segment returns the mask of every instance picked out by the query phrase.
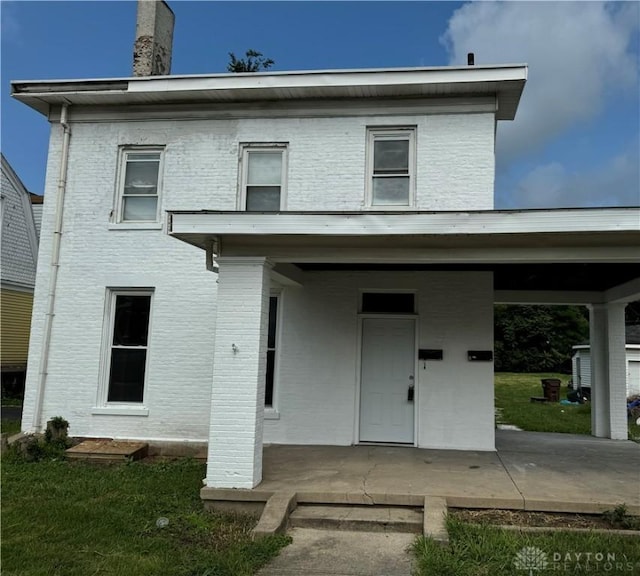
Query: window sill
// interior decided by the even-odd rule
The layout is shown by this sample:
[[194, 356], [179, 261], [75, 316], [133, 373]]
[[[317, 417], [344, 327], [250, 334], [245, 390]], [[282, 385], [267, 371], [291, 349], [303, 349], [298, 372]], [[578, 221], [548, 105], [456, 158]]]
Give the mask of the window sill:
[[142, 407], [109, 406], [103, 407], [93, 407], [90, 414], [97, 415], [131, 416], [148, 416], [149, 412], [148, 408]]
[[279, 420], [280, 418], [280, 414], [276, 409], [272, 408], [265, 408], [264, 413], [264, 419], [267, 420]]
[[162, 223], [156, 222], [125, 222], [121, 223], [109, 223], [108, 228], [110, 230], [161, 230], [163, 226]]
[[367, 211], [382, 211], [380, 212], [403, 211], [407, 212], [419, 209], [413, 205], [387, 205], [381, 204], [379, 205], [369, 205], [362, 208]]

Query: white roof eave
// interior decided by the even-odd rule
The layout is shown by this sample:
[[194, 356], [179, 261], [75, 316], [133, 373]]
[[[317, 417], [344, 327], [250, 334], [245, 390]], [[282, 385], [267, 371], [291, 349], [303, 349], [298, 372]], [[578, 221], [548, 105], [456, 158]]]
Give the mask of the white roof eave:
[[122, 105], [132, 103], [142, 103], [152, 98], [155, 103], [213, 101], [290, 100], [294, 99], [391, 97], [398, 98], [417, 96], [444, 95], [449, 96], [494, 93], [498, 98], [498, 118], [513, 119], [527, 76], [527, 67], [523, 65], [507, 65], [492, 67], [454, 67], [295, 72], [182, 76], [169, 76], [84, 80], [12, 81], [12, 96], [44, 114], [48, 114], [50, 107], [64, 103], [83, 105], [90, 97], [92, 102], [107, 105]]

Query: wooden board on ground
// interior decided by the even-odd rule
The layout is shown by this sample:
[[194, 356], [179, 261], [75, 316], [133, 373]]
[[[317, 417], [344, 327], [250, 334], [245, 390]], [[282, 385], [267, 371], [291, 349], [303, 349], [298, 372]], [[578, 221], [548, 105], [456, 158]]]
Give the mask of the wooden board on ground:
[[67, 458], [97, 462], [113, 462], [133, 460], [138, 460], [145, 457], [148, 452], [148, 444], [143, 442], [122, 441], [107, 439], [96, 439], [92, 440], [86, 440], [75, 446], [66, 450], [66, 454]]

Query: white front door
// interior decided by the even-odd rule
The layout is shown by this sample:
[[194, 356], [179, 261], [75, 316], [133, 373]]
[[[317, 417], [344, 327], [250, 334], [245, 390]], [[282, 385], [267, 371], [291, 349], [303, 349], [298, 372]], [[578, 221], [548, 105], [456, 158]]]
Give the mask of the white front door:
[[363, 320], [362, 339], [362, 357], [360, 403], [360, 428], [359, 441], [368, 442], [414, 443], [414, 403], [412, 395], [414, 382], [415, 352], [415, 323], [414, 319], [367, 318]]

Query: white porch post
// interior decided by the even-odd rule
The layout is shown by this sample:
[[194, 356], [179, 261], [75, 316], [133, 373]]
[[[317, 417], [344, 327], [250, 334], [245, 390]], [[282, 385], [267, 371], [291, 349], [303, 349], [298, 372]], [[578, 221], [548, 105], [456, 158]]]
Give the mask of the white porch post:
[[615, 439], [628, 439], [627, 412], [626, 406], [627, 388], [626, 338], [625, 333], [625, 303], [611, 303], [607, 305], [608, 313], [609, 365], [609, 402], [610, 438]]
[[253, 488], [262, 480], [262, 451], [268, 317], [270, 285], [269, 273], [270, 265], [265, 258], [221, 258], [217, 259], [219, 270], [211, 410], [206, 485], [210, 487], [223, 488]]
[[599, 437], [606, 437], [614, 439], [627, 439], [626, 396], [626, 372], [624, 303], [610, 303], [590, 305], [591, 388], [592, 408], [592, 435]]

